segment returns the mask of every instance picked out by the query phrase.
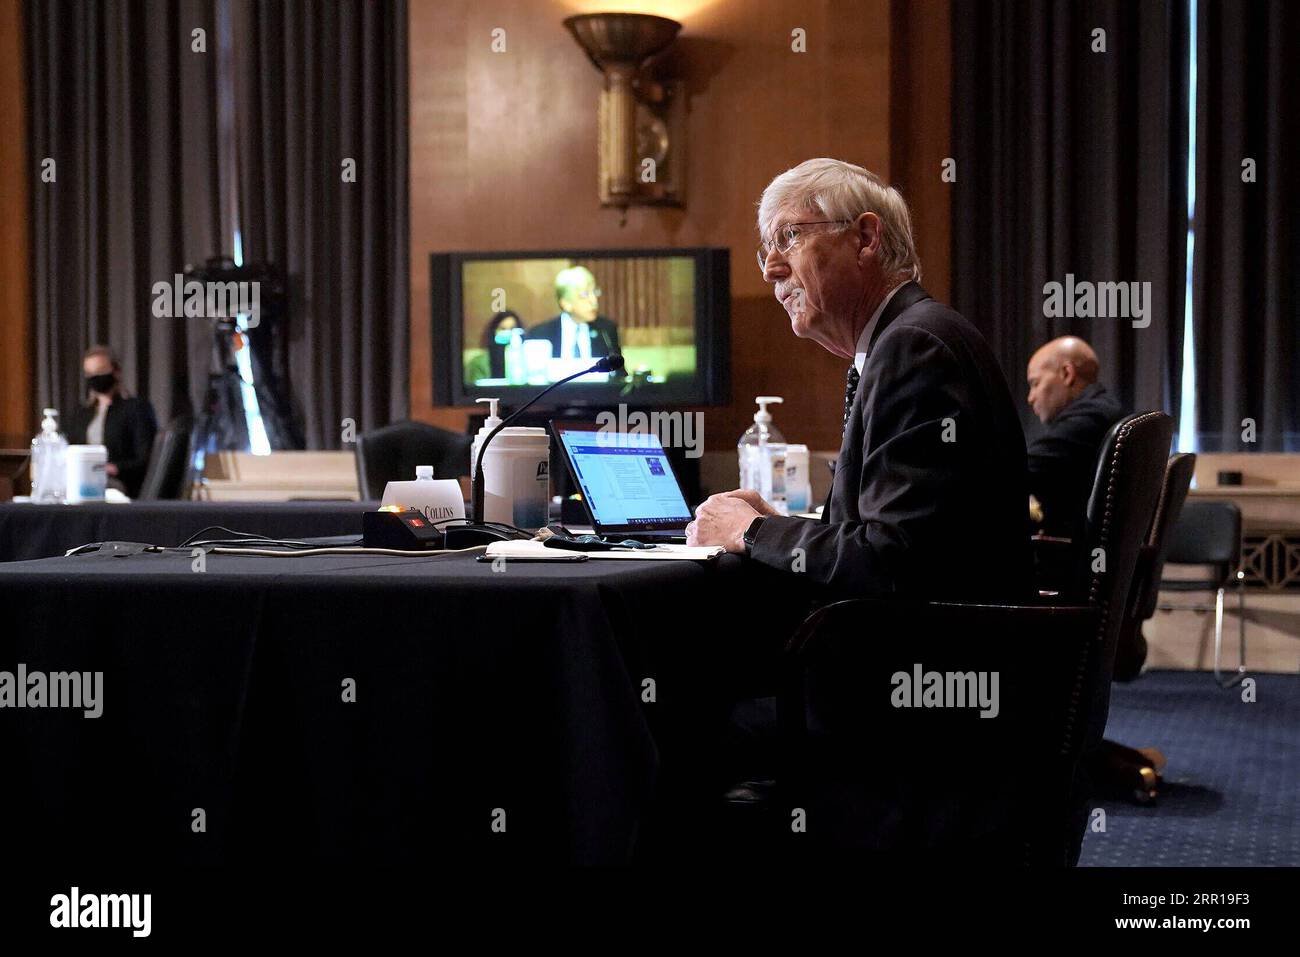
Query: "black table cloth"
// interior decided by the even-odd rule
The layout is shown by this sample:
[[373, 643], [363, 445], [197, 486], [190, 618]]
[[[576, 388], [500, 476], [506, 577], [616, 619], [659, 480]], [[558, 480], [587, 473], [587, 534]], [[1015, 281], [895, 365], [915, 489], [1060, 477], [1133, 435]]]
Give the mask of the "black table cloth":
[[361, 534], [361, 513], [376, 507], [374, 502], [319, 501], [259, 502], [155, 501], [124, 504], [86, 503], [74, 505], [36, 505], [28, 503], [0, 503], [0, 563], [60, 556], [82, 544], [105, 541], [128, 541], [175, 546], [207, 526], [218, 525], [273, 537], [296, 538]]
[[7, 774], [0, 805], [10, 838], [49, 859], [102, 863], [126, 859], [198, 864], [301, 859], [442, 865], [449, 861], [551, 861], [612, 864], [628, 860], [661, 769], [663, 748], [707, 731], [725, 709], [736, 650], [761, 645], [754, 635], [730, 630], [748, 582], [734, 556], [713, 563], [588, 561], [580, 564], [507, 563], [503, 571], [468, 557], [321, 556], [285, 558], [207, 554], [200, 563], [185, 549], [158, 554], [93, 555], [0, 565], [0, 670], [103, 672], [103, 715], [89, 720], [78, 710], [0, 710], [0, 748]]

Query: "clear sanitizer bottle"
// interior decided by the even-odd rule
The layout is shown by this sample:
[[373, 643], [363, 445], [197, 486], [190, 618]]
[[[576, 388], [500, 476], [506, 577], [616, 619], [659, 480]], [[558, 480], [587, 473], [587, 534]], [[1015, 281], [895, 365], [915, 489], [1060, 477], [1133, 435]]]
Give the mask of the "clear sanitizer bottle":
[[754, 423], [742, 436], [738, 444], [738, 453], [740, 469], [740, 488], [754, 490], [780, 514], [788, 514], [785, 489], [786, 460], [786, 443], [784, 437], [772, 424], [772, 416], [767, 410], [767, 405], [784, 402], [781, 396], [759, 396], [754, 399], [760, 410], [754, 414]]
[[528, 379], [524, 350], [524, 333], [522, 329], [517, 328], [510, 331], [510, 339], [504, 351], [504, 366], [505, 376], [510, 384], [526, 384]]
[[58, 409], [45, 408], [41, 431], [31, 442], [31, 500], [37, 503], [56, 504], [65, 502], [67, 440], [58, 430]]

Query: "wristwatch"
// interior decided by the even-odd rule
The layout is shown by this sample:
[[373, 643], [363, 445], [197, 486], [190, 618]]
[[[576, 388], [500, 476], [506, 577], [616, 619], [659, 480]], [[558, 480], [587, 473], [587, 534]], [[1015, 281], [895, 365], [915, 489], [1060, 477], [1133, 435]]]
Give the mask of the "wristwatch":
[[766, 520], [766, 516], [757, 516], [750, 524], [743, 535], [743, 542], [746, 549], [746, 554], [752, 551], [756, 537], [762, 525]]

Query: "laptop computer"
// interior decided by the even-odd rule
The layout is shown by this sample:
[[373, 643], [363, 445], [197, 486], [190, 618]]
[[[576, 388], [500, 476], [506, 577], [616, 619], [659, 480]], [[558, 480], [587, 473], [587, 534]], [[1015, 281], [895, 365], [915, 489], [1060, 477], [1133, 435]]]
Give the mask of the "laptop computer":
[[652, 433], [622, 433], [598, 426], [595, 422], [557, 420], [550, 423], [569, 472], [581, 493], [584, 507], [594, 532], [603, 537], [659, 543], [685, 543], [685, 525], [694, 518], [658, 436]]

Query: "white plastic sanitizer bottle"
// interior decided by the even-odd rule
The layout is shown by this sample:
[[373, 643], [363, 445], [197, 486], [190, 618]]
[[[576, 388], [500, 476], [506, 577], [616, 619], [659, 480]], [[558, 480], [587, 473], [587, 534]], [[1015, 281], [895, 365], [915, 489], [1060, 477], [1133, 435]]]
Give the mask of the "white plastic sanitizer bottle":
[[742, 435], [738, 444], [738, 453], [740, 469], [740, 488], [754, 490], [782, 515], [788, 514], [785, 491], [786, 455], [785, 439], [772, 423], [772, 415], [766, 410], [769, 404], [782, 403], [784, 398], [777, 396], [758, 396], [755, 400], [760, 410], [754, 414], [754, 424]]

